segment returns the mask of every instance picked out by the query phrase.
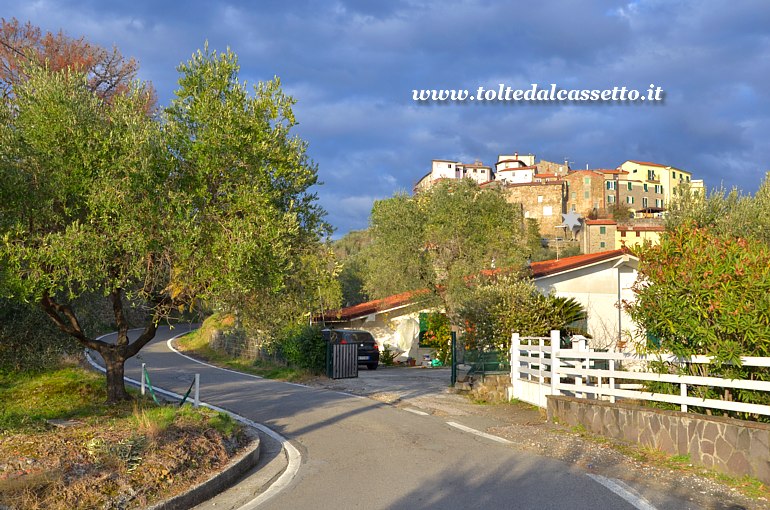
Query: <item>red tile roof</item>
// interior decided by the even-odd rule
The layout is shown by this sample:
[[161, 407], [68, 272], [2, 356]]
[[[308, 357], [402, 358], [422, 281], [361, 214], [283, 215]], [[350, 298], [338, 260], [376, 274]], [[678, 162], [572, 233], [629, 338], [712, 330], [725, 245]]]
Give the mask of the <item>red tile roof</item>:
[[652, 166], [657, 167], [666, 168], [666, 165], [656, 164], [658, 163], [639, 161], [633, 160], [629, 160], [629, 162], [645, 166]]
[[530, 269], [534, 278], [546, 276], [564, 271], [581, 267], [604, 261], [630, 253], [629, 249], [614, 250], [590, 254], [579, 255], [556, 260], [552, 260], [530, 263]]
[[379, 299], [332, 311], [326, 312], [326, 322], [345, 321], [379, 312], [385, 311], [414, 303], [425, 297], [429, 293], [429, 289], [418, 289], [420, 290], [409, 291]]
[[[333, 311], [325, 312], [325, 322], [341, 322], [358, 318], [374, 313], [386, 311], [416, 303], [427, 296], [431, 292], [427, 289], [418, 289], [367, 302]], [[611, 259], [622, 255], [631, 253], [628, 248], [563, 258], [558, 260], [550, 260], [530, 263], [530, 269], [533, 277], [537, 278]], [[480, 271], [486, 276], [507, 272], [507, 269], [500, 269]]]
[[595, 169], [595, 171], [604, 174], [628, 174], [629, 172], [624, 170], [618, 169]]
[[607, 219], [598, 219], [594, 220], [585, 220], [586, 225], [614, 225], [617, 223], [615, 220]]

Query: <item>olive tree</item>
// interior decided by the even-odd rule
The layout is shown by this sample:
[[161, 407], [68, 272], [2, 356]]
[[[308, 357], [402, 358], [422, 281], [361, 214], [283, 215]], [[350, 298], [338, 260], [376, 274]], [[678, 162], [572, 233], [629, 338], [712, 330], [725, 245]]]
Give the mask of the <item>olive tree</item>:
[[[204, 50], [179, 67], [180, 79], [175, 98], [159, 120], [146, 115], [146, 90], [138, 83], [127, 93], [112, 97], [110, 105], [90, 88], [86, 76], [67, 69], [55, 72], [33, 68], [4, 105], [0, 150], [0, 236], [1, 289], [4, 294], [39, 303], [54, 323], [84, 346], [99, 352], [106, 363], [108, 402], [128, 399], [123, 380], [124, 364], [154, 337], [159, 323], [202, 301], [236, 307], [241, 299], [262, 300], [268, 305], [289, 289], [298, 293], [297, 275], [308, 273], [306, 258], [323, 251], [319, 244], [329, 231], [311, 188], [316, 182], [316, 167], [306, 156], [306, 143], [293, 135], [292, 99], [282, 93], [278, 79], [258, 85], [251, 91], [237, 79], [239, 67], [233, 52], [217, 53]], [[74, 302], [80, 296], [96, 290], [109, 297], [118, 334], [115, 343], [98, 340], [82, 326]], [[126, 306], [144, 306], [148, 318], [137, 337], [129, 340]]]
[[467, 291], [471, 278], [485, 270], [520, 267], [524, 262], [526, 239], [524, 221], [520, 207], [507, 202], [501, 191], [494, 189], [482, 189], [469, 178], [457, 181], [441, 182], [413, 197], [398, 193], [392, 198], [375, 202], [370, 219], [371, 242], [366, 249], [365, 289], [370, 296], [377, 298], [413, 289], [429, 288], [454, 320], [454, 310], [462, 295]]

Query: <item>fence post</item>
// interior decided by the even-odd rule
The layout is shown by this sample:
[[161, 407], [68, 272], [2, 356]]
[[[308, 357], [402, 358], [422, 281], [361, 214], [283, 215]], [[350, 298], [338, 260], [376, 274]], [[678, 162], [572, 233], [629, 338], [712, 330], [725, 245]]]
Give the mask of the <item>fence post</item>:
[[[680, 383], [680, 396], [685, 397], [687, 397], [687, 384], [685, 383]], [[688, 408], [687, 404], [683, 403], [682, 403], [680, 408], [682, 413], [683, 412], [688, 412]]]
[[[609, 388], [611, 391], [615, 389], [615, 378], [614, 374], [615, 370], [615, 359], [609, 359], [609, 369], [610, 373], [609, 382]], [[610, 403], [615, 403], [616, 398], [614, 394], [610, 394]]]
[[144, 396], [146, 392], [145, 381], [145, 377], [146, 363], [142, 363], [141, 368], [141, 395]]
[[512, 333], [511, 341], [510, 358], [511, 384], [513, 388], [513, 398], [520, 398], [519, 389], [521, 385], [519, 382], [520, 372], [520, 337], [519, 333]]
[[194, 386], [194, 408], [198, 408], [199, 406], [199, 394], [200, 378], [200, 374], [196, 373], [195, 375]]
[[558, 330], [551, 330], [551, 395], [561, 395], [559, 387], [560, 383], [560, 376], [559, 372], [560, 362], [560, 334]]

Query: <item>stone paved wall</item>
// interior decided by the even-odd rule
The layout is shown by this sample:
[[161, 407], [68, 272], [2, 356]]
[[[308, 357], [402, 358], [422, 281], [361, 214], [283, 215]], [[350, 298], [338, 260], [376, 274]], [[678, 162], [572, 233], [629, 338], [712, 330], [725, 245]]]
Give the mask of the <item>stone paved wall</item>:
[[673, 455], [689, 455], [691, 462], [734, 476], [749, 475], [770, 484], [770, 424], [751, 422], [727, 418], [648, 408], [622, 403], [613, 403], [558, 396], [548, 396], [548, 420], [555, 420], [571, 426], [581, 425], [594, 433], [658, 449]]
[[458, 381], [455, 386], [455, 390], [468, 392], [473, 398], [490, 402], [504, 402], [508, 400], [508, 389], [510, 385], [510, 373], [494, 374], [477, 375], [467, 378], [462, 378], [458, 373]]

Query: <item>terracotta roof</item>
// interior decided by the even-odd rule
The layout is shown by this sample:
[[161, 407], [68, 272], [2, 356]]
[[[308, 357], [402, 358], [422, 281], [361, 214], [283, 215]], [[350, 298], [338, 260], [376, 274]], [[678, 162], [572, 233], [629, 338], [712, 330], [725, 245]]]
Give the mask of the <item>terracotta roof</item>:
[[648, 166], [652, 166], [657, 167], [666, 168], [666, 165], [656, 164], [658, 163], [640, 161], [632, 160], [628, 160], [628, 162], [634, 163], [639, 165]]
[[598, 172], [604, 174], [628, 174], [629, 172], [624, 170], [618, 169], [596, 169], [593, 171]]
[[[340, 322], [362, 317], [375, 313], [390, 310], [418, 302], [420, 298], [427, 296], [431, 292], [427, 289], [418, 289], [367, 302], [333, 311], [326, 312], [326, 322]], [[628, 248], [568, 257], [557, 260], [550, 260], [531, 263], [529, 267], [534, 278], [541, 277], [611, 259], [626, 254], [632, 254]], [[492, 270], [482, 270], [480, 273], [486, 276], [508, 272], [509, 269], [500, 268]]]
[[554, 173], [537, 173], [539, 174], [535, 174], [535, 178], [539, 178], [537, 177], [543, 178], [558, 177], [558, 175]]
[[325, 314], [327, 322], [345, 321], [372, 314], [373, 313], [380, 312], [407, 305], [417, 301], [419, 297], [424, 297], [430, 292], [427, 288], [402, 293], [340, 309], [326, 312]]
[[533, 277], [536, 278], [550, 275], [564, 271], [581, 267], [604, 261], [630, 253], [629, 249], [614, 250], [590, 254], [579, 255], [556, 260], [551, 260], [531, 263], [530, 267]]
[[594, 220], [585, 220], [586, 225], [615, 225], [618, 223], [614, 220], [608, 219], [598, 219]]

